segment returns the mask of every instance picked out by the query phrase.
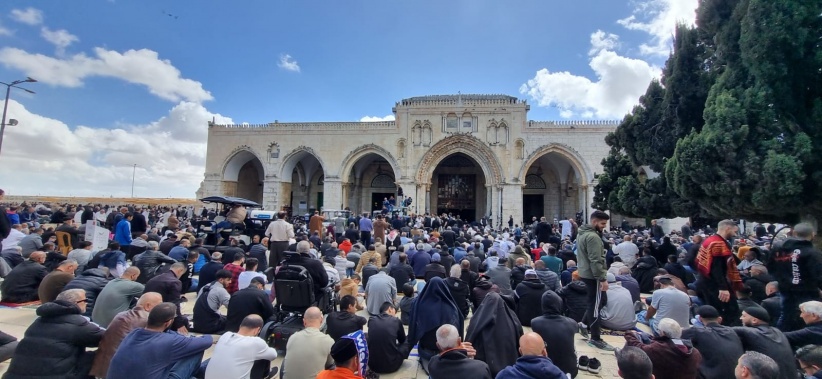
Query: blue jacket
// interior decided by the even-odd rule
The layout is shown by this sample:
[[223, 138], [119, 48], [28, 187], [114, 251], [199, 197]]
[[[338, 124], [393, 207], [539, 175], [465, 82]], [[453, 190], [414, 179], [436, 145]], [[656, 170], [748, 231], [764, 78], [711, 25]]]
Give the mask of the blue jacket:
[[517, 359], [516, 363], [512, 366], [508, 366], [497, 374], [496, 379], [502, 379], [567, 379], [567, 377], [560, 369], [555, 366], [549, 358], [540, 356], [524, 356]]
[[122, 246], [128, 246], [131, 244], [132, 240], [130, 223], [125, 219], [121, 219], [116, 225], [115, 232], [115, 236], [114, 240]]

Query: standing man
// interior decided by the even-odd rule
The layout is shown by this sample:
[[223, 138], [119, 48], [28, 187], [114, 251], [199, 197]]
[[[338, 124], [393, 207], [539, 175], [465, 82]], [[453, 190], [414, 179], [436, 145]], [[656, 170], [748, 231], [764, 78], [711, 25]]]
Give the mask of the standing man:
[[309, 234], [316, 233], [321, 236], [323, 235], [323, 226], [324, 216], [319, 215], [319, 211], [315, 211], [313, 215], [310, 219], [309, 226]]
[[805, 301], [819, 300], [819, 291], [822, 284], [822, 254], [813, 246], [812, 241], [815, 234], [812, 225], [805, 223], [799, 223], [793, 229], [794, 237], [784, 241], [781, 248], [774, 248], [769, 270], [779, 284], [779, 291], [782, 297], [781, 317], [773, 322], [784, 332], [794, 331], [803, 327], [799, 315], [799, 305]]
[[[4, 216], [6, 215], [6, 210], [4, 206], [0, 205], [0, 244], [10, 233], [11, 229], [11, 225], [8, 218]], [[5, 193], [4, 190], [0, 189], [0, 201], [2, 201]]]
[[370, 218], [368, 218], [368, 213], [365, 211], [359, 221], [360, 239], [362, 241], [363, 245], [367, 246], [371, 244], [371, 233], [373, 230], [373, 226], [372, 222]]
[[613, 347], [601, 339], [600, 332], [600, 311], [607, 301], [606, 291], [608, 290], [607, 275], [607, 268], [605, 262], [605, 251], [601, 233], [605, 229], [610, 217], [607, 213], [597, 210], [591, 216], [591, 224], [580, 228], [577, 241], [578, 245], [578, 270], [581, 280], [585, 283], [588, 303], [586, 312], [580, 325], [580, 333], [587, 338], [590, 329], [590, 337], [588, 344], [602, 350], [615, 351]]
[[385, 244], [386, 241], [385, 236], [386, 230], [391, 226], [384, 220], [384, 216], [380, 215], [373, 223], [373, 229], [375, 241], [379, 240], [381, 242]]
[[277, 213], [278, 220], [270, 224], [264, 234], [269, 238], [269, 248], [270, 252], [268, 261], [269, 267], [277, 267], [284, 258], [284, 253], [287, 249], [289, 245], [289, 240], [295, 237], [293, 225], [285, 221], [286, 213], [282, 211]]
[[738, 226], [733, 220], [727, 219], [719, 222], [716, 234], [705, 239], [697, 254], [696, 261], [696, 266], [699, 276], [696, 283], [697, 292], [704, 301], [718, 310], [722, 319], [723, 325], [732, 326], [739, 318], [740, 313], [735, 292], [742, 289], [743, 284], [728, 240], [736, 236]]
[[132, 218], [130, 222], [132, 237], [135, 239], [142, 235], [146, 233], [148, 229], [148, 225], [147, 221], [145, 217], [142, 213], [142, 208], [138, 206], [139, 207], [135, 207]]

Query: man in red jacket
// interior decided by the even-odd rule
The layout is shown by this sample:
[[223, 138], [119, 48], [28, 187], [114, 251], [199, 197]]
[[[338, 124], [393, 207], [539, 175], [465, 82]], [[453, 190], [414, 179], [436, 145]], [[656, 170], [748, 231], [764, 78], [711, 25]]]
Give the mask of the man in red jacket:
[[736, 236], [738, 228], [734, 220], [722, 220], [718, 225], [716, 234], [705, 239], [700, 248], [696, 258], [696, 262], [698, 277], [696, 284], [697, 292], [704, 301], [719, 311], [723, 321], [723, 325], [731, 326], [739, 319], [740, 312], [735, 292], [741, 289], [743, 284], [737, 268], [738, 263], [732, 252], [729, 240]]

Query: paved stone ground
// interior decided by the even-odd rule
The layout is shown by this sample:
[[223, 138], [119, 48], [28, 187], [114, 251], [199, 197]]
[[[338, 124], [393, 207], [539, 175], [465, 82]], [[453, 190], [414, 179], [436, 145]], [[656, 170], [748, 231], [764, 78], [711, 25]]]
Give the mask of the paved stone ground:
[[[21, 339], [24, 335], [25, 331], [35, 318], [35, 307], [22, 307], [18, 308], [0, 308], [0, 330]], [[596, 375], [581, 371], [577, 378], [618, 378], [615, 358], [612, 352], [606, 352], [588, 346], [581, 336], [577, 335], [575, 347], [578, 356], [585, 355], [589, 357], [596, 357], [603, 364], [600, 373]], [[399, 379], [428, 378], [420, 367], [414, 350], [398, 372], [386, 375], [381, 375], [381, 378], [390, 379]], [[191, 300], [183, 304], [183, 314], [193, 314], [193, 300], [196, 295], [190, 292], [186, 297]], [[621, 337], [609, 336], [603, 336], [604, 340], [614, 346], [623, 347], [624, 341]], [[9, 362], [0, 363], [0, 374], [5, 373], [8, 368]], [[278, 357], [273, 363], [278, 366], [282, 363], [282, 357]], [[213, 347], [205, 352], [205, 358], [210, 358]], [[369, 314], [361, 310], [358, 314], [367, 318]], [[470, 315], [465, 324], [466, 329], [470, 320]], [[526, 331], [531, 331], [526, 326]]]

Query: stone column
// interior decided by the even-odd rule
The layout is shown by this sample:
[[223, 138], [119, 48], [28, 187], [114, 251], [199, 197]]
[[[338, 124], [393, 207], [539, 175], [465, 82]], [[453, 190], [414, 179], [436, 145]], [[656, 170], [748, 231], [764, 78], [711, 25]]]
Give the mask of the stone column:
[[493, 211], [493, 186], [491, 185], [486, 185], [486, 207], [484, 216], [489, 216]]
[[263, 198], [262, 203], [263, 207], [267, 210], [278, 210], [282, 208], [279, 202], [281, 198], [281, 184], [279, 180], [272, 177], [266, 177], [263, 184]]
[[341, 209], [342, 203], [342, 196], [343, 192], [341, 179], [337, 178], [330, 178], [326, 177], [324, 180], [323, 197], [324, 208], [331, 209]]
[[432, 213], [432, 215], [436, 211], [431, 209], [431, 204], [430, 183], [425, 183], [424, 185], [425, 197], [425, 206], [426, 212]]
[[514, 215], [515, 224], [523, 225], [522, 219], [522, 184], [513, 184], [509, 183], [503, 185], [502, 210], [503, 222], [507, 222], [510, 215]]

